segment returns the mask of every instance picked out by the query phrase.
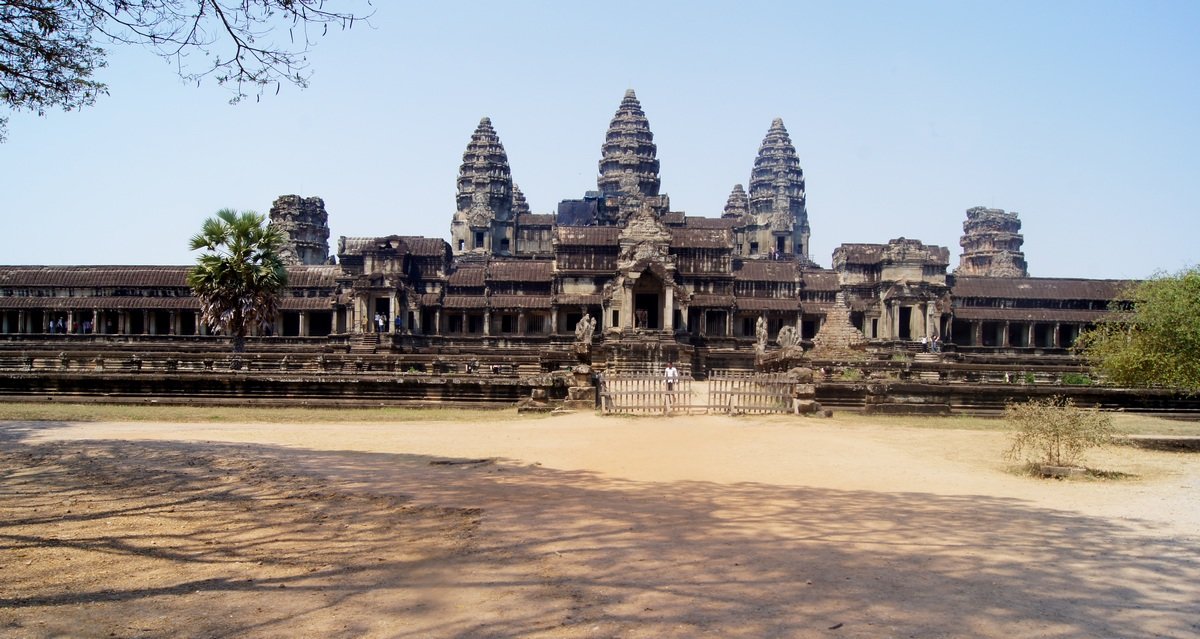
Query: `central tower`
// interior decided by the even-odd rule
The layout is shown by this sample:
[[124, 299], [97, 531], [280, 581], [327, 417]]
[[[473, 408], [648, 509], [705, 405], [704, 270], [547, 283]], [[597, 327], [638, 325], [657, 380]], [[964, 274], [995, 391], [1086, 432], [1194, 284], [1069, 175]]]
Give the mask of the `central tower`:
[[660, 187], [659, 162], [656, 157], [656, 148], [648, 121], [636, 96], [632, 89], [626, 92], [622, 101], [608, 128], [599, 163], [598, 188], [604, 196], [614, 196], [621, 192], [621, 178], [628, 171], [632, 171], [643, 196], [658, 196]]

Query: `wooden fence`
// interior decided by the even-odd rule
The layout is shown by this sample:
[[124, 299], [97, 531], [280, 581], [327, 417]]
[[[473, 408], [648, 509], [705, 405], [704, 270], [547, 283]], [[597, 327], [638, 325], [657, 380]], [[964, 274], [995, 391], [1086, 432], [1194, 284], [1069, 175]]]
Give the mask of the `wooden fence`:
[[785, 373], [762, 373], [743, 371], [724, 371], [718, 370], [711, 373], [708, 379], [708, 387], [709, 395], [707, 405], [709, 412], [739, 414], [791, 413], [792, 409], [792, 383]]
[[791, 413], [793, 383], [785, 373], [763, 373], [736, 371], [714, 371], [705, 383], [695, 383], [691, 377], [682, 377], [671, 391], [667, 389], [665, 379], [659, 374], [622, 374], [604, 376], [599, 390], [603, 412], [619, 414], [686, 414], [703, 413], [748, 414]]
[[694, 409], [692, 385], [693, 379], [689, 376], [683, 376], [674, 383], [673, 389], [668, 389], [666, 381], [661, 374], [621, 374], [617, 375], [605, 375], [601, 381], [600, 394], [603, 413], [636, 414], [691, 414]]

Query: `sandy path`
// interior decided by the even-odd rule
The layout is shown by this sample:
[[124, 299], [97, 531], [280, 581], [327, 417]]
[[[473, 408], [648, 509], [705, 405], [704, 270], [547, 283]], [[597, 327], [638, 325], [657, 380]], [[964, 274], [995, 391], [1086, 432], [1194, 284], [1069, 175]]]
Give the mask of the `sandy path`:
[[[391, 497], [416, 506], [474, 513], [467, 545], [433, 549], [421, 572], [376, 576], [322, 614], [297, 601], [307, 628], [327, 626], [330, 615], [359, 621], [345, 636], [782, 637], [991, 637], [1200, 636], [1200, 508], [1200, 457], [1120, 449], [1097, 459], [1097, 466], [1143, 475], [1141, 480], [1113, 482], [1043, 482], [1007, 475], [998, 459], [1003, 437], [994, 433], [835, 425], [830, 422], [731, 418], [616, 419], [576, 415], [496, 424], [276, 425], [74, 424], [20, 431], [22, 442], [120, 440], [131, 458], [143, 453], [136, 446], [184, 446], [263, 460], [322, 480], [325, 492]], [[285, 636], [295, 628], [282, 619], [263, 625], [236, 627], [240, 636]], [[331, 577], [326, 588], [347, 590]], [[442, 464], [478, 459], [495, 462]]]

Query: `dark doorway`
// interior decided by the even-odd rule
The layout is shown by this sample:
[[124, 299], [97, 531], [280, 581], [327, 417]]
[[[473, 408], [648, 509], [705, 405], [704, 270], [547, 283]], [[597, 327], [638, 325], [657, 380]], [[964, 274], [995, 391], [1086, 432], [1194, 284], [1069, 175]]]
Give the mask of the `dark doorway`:
[[637, 293], [635, 296], [635, 318], [637, 322], [637, 328], [651, 329], [656, 330], [661, 328], [660, 320], [659, 297], [657, 293]]
[[899, 307], [899, 329], [898, 339], [903, 340], [912, 340], [911, 325], [912, 307]]

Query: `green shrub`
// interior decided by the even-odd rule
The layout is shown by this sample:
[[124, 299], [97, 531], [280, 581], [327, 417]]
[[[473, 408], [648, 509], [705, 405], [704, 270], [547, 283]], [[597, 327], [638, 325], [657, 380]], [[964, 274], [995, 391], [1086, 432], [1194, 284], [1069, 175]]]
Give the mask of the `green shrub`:
[[1055, 466], [1072, 466], [1081, 460], [1084, 452], [1093, 448], [1103, 447], [1111, 442], [1114, 430], [1111, 417], [1095, 409], [1084, 409], [1076, 406], [1070, 398], [1053, 397], [1046, 399], [1037, 399], [1022, 403], [1011, 403], [1006, 406], [1004, 419], [1014, 430], [1010, 447], [1004, 456], [1011, 460], [1025, 460], [1035, 464]]
[[1069, 372], [1062, 375], [1062, 383], [1065, 385], [1072, 385], [1089, 386], [1093, 384], [1093, 380], [1086, 374], [1080, 373], [1073, 373]]
[[1024, 374], [1024, 384], [1034, 384], [1036, 380], [1035, 375], [1028, 372]]
[[853, 368], [843, 369], [841, 373], [841, 377], [843, 381], [859, 381], [864, 377], [861, 370]]

